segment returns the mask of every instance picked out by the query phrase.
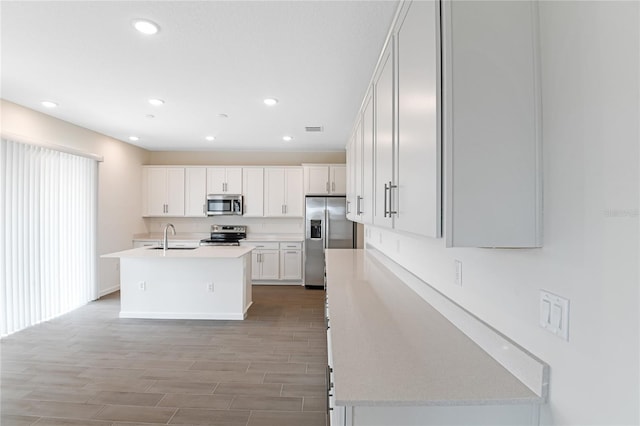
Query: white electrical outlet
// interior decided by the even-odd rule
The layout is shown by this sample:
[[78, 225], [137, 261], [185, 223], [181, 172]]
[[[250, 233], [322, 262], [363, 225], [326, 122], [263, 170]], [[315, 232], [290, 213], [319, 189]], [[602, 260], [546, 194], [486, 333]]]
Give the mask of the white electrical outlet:
[[539, 323], [541, 327], [561, 338], [568, 341], [569, 315], [569, 300], [540, 289], [539, 300]]
[[455, 261], [454, 259], [455, 269], [455, 282], [457, 285], [462, 286], [462, 263], [461, 261], [456, 259]]
[[208, 282], [207, 287], [208, 292], [214, 292], [214, 283], [209, 283]]
[[140, 282], [139, 283], [139, 289], [143, 291], [147, 290], [146, 289], [146, 282], [142, 281]]

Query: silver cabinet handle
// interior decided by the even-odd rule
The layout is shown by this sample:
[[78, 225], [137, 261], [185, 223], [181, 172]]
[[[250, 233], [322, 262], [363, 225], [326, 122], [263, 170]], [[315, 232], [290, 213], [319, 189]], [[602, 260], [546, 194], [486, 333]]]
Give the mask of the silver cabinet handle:
[[356, 214], [359, 215], [360, 215], [363, 213], [361, 209], [361, 200], [364, 198], [360, 196], [357, 196], [356, 210]]
[[331, 185], [331, 190], [334, 191], [335, 191], [335, 182], [332, 182]]
[[299, 252], [295, 251], [288, 251], [285, 253], [290, 254], [296, 254]]
[[329, 182], [326, 182], [326, 191], [327, 193], [330, 192]]
[[285, 204], [281, 205], [281, 213], [284, 214], [284, 205]]
[[346, 203], [346, 213], [349, 214], [351, 213], [350, 208], [350, 206], [351, 202], [347, 200]]
[[384, 217], [386, 217], [390, 216], [387, 207], [388, 199], [388, 195], [389, 187], [387, 183], [385, 183], [384, 186]]
[[397, 185], [393, 185], [391, 180], [390, 182], [389, 180], [389, 216], [397, 214], [397, 211], [392, 210], [393, 206], [393, 196], [392, 198], [393, 193], [392, 189], [397, 189], [398, 187]]

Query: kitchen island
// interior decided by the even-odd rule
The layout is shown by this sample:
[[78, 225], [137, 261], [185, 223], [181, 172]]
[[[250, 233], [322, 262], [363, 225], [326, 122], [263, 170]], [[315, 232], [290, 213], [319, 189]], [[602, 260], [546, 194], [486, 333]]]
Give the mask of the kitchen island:
[[252, 247], [219, 246], [208, 247], [163, 249], [144, 247], [107, 254], [101, 257], [120, 259], [121, 318], [242, 320], [246, 318], [247, 312], [252, 303], [251, 282], [251, 255]]

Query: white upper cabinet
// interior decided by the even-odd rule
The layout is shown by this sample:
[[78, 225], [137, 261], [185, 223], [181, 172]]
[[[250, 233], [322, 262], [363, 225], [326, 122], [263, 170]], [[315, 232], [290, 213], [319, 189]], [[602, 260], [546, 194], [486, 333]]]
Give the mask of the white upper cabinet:
[[441, 237], [441, 151], [439, 94], [440, 90], [439, 71], [440, 66], [439, 43], [439, 15], [438, 4], [433, 1], [415, 1], [409, 4], [405, 12], [400, 16], [395, 36], [396, 86], [396, 157], [394, 187], [390, 191], [393, 213], [394, 229], [434, 237]]
[[207, 193], [212, 194], [242, 194], [242, 167], [209, 167], [207, 170]]
[[331, 193], [338, 195], [346, 195], [346, 165], [341, 164], [339, 165], [329, 165], [330, 183]]
[[329, 167], [324, 165], [309, 165], [303, 164], [304, 178], [305, 190], [305, 194], [322, 195], [330, 193]]
[[[542, 243], [540, 106], [538, 66], [536, 2], [524, 0], [516, 2], [430, 1], [402, 1], [373, 76], [373, 125], [369, 125], [370, 109], [370, 93], [365, 96], [348, 149], [348, 199], [356, 202], [354, 220], [433, 238], [445, 236], [446, 246], [487, 247], [539, 247]], [[368, 168], [373, 163], [373, 213], [367, 217], [366, 183], [370, 175]], [[366, 150], [373, 139], [374, 155], [368, 155]]]
[[359, 212], [360, 220], [364, 223], [371, 223], [373, 218], [373, 213], [374, 197], [373, 190], [374, 168], [374, 115], [373, 94], [371, 90], [365, 100], [364, 109], [362, 115], [362, 152], [361, 156], [362, 172], [360, 192], [361, 196], [359, 204]]
[[184, 216], [185, 210], [185, 176], [184, 168], [180, 167], [143, 167], [143, 216]]
[[243, 170], [242, 182], [243, 188], [242, 192], [243, 198], [244, 215], [251, 217], [260, 217], [264, 216], [264, 168], [260, 167], [245, 167]]
[[206, 216], [206, 204], [207, 184], [206, 167], [185, 167], [185, 216], [192, 217], [201, 217]]
[[333, 165], [313, 164], [303, 164], [304, 180], [304, 187], [305, 195], [346, 195], [346, 166], [342, 164]]
[[346, 146], [346, 164], [347, 162], [346, 171], [346, 217], [352, 221], [356, 221], [355, 207], [356, 203], [355, 177], [357, 169], [355, 165], [355, 152], [356, 144], [354, 143], [355, 135], [353, 135]]
[[303, 172], [301, 167], [267, 167], [264, 172], [265, 186], [265, 216], [278, 217], [304, 217], [303, 208], [304, 201], [303, 184]]
[[446, 245], [451, 246], [484, 247], [542, 247], [542, 194], [540, 101], [537, 2], [523, 0], [500, 2], [444, 2], [442, 14], [443, 54], [443, 133], [445, 146], [446, 172], [445, 179]]
[[374, 78], [375, 106], [375, 166], [374, 181], [375, 201], [372, 221], [376, 226], [393, 227], [393, 222], [391, 214], [392, 190], [394, 189], [393, 176], [394, 143], [393, 120], [394, 103], [393, 92], [393, 53], [392, 48], [393, 44], [392, 39], [384, 51], [377, 72]]

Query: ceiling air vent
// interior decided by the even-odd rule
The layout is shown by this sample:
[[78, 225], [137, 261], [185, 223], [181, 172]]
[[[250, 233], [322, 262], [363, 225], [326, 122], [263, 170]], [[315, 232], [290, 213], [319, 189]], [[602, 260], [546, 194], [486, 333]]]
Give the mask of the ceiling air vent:
[[306, 132], [323, 132], [323, 127], [321, 126], [306, 126], [305, 129]]

